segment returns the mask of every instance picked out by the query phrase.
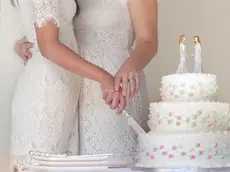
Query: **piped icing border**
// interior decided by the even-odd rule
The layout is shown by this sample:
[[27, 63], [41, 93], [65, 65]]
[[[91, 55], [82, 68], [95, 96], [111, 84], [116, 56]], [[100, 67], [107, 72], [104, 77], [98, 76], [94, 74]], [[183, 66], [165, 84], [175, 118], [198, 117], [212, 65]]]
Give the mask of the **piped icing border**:
[[161, 83], [165, 81], [167, 79], [173, 79], [175, 77], [181, 78], [184, 77], [188, 78], [189, 77], [210, 77], [216, 80], [217, 79], [216, 75], [208, 73], [197, 73], [199, 74], [195, 73], [185, 73], [183, 74], [172, 74], [166, 75], [161, 78]]
[[194, 103], [194, 105], [201, 104], [218, 105], [223, 106], [228, 106], [229, 109], [229, 103], [218, 101], [196, 101], [182, 102], [178, 102], [174, 101], [176, 102], [154, 102], [150, 103], [150, 108], [157, 105], [157, 106], [161, 104], [189, 104], [193, 105]]
[[[150, 112], [148, 124], [151, 130], [158, 131], [170, 131], [170, 130], [174, 131], [207, 130], [223, 130], [230, 129], [230, 121], [229, 104], [220, 102], [209, 102], [202, 101], [198, 102], [168, 102], [150, 103]], [[168, 104], [170, 106], [176, 105], [174, 109], [167, 109]], [[182, 107], [181, 111], [177, 110]], [[187, 109], [186, 105], [188, 105], [189, 109]], [[205, 109], [202, 108], [205, 106]]]

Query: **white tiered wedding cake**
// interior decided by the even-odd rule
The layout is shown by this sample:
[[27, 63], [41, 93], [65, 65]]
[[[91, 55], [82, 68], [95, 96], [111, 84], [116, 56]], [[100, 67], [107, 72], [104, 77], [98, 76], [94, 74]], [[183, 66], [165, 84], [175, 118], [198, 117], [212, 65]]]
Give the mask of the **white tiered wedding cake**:
[[217, 83], [216, 76], [211, 74], [193, 73], [185, 73], [183, 74], [175, 74], [162, 77], [160, 90], [163, 101], [158, 103], [150, 103], [150, 112], [148, 124], [151, 130], [149, 133], [139, 135], [138, 158], [137, 166], [142, 167], [165, 168], [193, 168], [230, 167], [230, 134], [229, 130], [230, 126], [229, 103], [214, 102], [217, 88]]

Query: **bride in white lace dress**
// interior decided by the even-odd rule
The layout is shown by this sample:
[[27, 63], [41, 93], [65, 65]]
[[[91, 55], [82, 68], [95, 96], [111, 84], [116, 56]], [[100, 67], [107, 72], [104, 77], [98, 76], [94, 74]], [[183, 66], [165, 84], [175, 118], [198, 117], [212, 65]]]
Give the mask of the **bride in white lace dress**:
[[[99, 66], [108, 71], [113, 75], [118, 75], [118, 70], [131, 70], [127, 72], [132, 72], [133, 68], [130, 67], [129, 59], [137, 60], [139, 65], [137, 71], [143, 70], [142, 64], [146, 65], [146, 62], [139, 62], [139, 60], [145, 61], [151, 59], [156, 51], [156, 0], [145, 0], [144, 4], [141, 0], [108, 0], [104, 1], [98, 0], [78, 0], [80, 8], [80, 13], [74, 22], [75, 33], [78, 42], [81, 55], [87, 60]], [[101, 99], [100, 86], [94, 81], [85, 78], [81, 87], [80, 96], [80, 104], [79, 108], [80, 112], [80, 154], [86, 154], [105, 153], [112, 152], [114, 155], [114, 160], [128, 161], [132, 162], [135, 152], [137, 144], [136, 134], [127, 124], [123, 116], [117, 118], [115, 112], [108, 108]], [[127, 102], [126, 110], [144, 127], [147, 122], [148, 108], [149, 104], [146, 84], [143, 72], [140, 72], [140, 91]], [[138, 45], [132, 50], [135, 37]], [[148, 11], [147, 15], [153, 15], [149, 18], [146, 18], [144, 10]], [[136, 32], [136, 38], [134, 34], [134, 29]], [[147, 43], [145, 46], [143, 42]], [[149, 5], [149, 8], [145, 8]], [[130, 76], [132, 79], [134, 76]]]
[[[75, 0], [20, 0], [16, 3], [19, 10], [23, 28], [29, 42], [35, 42], [31, 51], [34, 57], [28, 61], [22, 74], [19, 78], [16, 85], [12, 106], [11, 153], [11, 161], [15, 171], [23, 170], [25, 164], [29, 162], [29, 151], [36, 151], [54, 153], [62, 153], [68, 151], [78, 153], [78, 115], [76, 115], [76, 110], [79, 97], [79, 92], [81, 79], [78, 75], [91, 79], [98, 83], [99, 82], [104, 94], [110, 94], [115, 95], [114, 90], [114, 77], [103, 69], [89, 62], [82, 58], [77, 54], [78, 50], [78, 46], [74, 34], [72, 20], [75, 15], [77, 9]], [[117, 102], [126, 100], [119, 92], [115, 92], [117, 96], [113, 96]]]
[[[90, 62], [101, 67], [115, 76], [116, 82], [116, 87], [122, 84], [122, 90], [124, 95], [128, 96], [131, 89], [131, 98], [128, 102], [126, 108], [131, 114], [142, 126], [146, 125], [149, 104], [144, 74], [142, 70], [154, 56], [157, 50], [157, 4], [156, 0], [108, 0], [104, 1], [98, 0], [78, 0], [80, 8], [80, 14], [75, 18], [74, 23], [75, 34], [77, 39], [81, 56]], [[132, 129], [126, 123], [122, 116], [117, 117], [115, 112], [105, 105], [104, 101], [101, 97], [102, 93], [100, 89], [100, 85], [96, 82], [85, 78], [81, 85], [80, 98], [78, 111], [80, 118], [79, 128], [80, 140], [79, 150], [81, 154], [114, 153], [113, 159], [131, 162], [134, 156], [137, 143], [136, 136]], [[19, 49], [16, 53], [32, 57], [29, 51], [23, 51], [28, 49], [28, 43], [20, 41], [18, 45]], [[105, 97], [108, 106], [112, 102], [109, 96]], [[136, 40], [136, 44], [133, 50], [132, 48], [134, 40]]]

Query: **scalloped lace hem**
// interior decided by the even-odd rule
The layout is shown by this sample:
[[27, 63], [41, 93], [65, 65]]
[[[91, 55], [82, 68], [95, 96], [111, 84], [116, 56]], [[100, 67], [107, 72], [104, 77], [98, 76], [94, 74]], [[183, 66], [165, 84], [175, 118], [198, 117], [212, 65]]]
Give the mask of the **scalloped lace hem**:
[[46, 26], [47, 23], [50, 22], [54, 23], [59, 29], [60, 26], [58, 18], [55, 17], [51, 15], [48, 15], [48, 16], [38, 19], [35, 21], [35, 25], [37, 28], [41, 28], [45, 26]]
[[10, 159], [11, 158], [10, 168], [12, 172], [14, 172], [14, 168], [17, 168], [18, 172], [22, 172], [26, 170], [26, 165], [28, 165], [31, 161], [31, 157], [28, 153], [28, 155], [11, 155]]

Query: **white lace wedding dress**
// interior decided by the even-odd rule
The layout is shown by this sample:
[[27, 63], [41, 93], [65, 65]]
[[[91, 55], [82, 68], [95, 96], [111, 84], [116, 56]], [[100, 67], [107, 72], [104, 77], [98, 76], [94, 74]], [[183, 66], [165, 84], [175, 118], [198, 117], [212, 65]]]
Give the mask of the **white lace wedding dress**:
[[[128, 10], [127, 4], [128, 0], [78, 0], [80, 8], [80, 14], [74, 22], [75, 32], [81, 54], [84, 57], [89, 61], [105, 69], [114, 75], [117, 72], [121, 65], [132, 53], [132, 46], [134, 42], [134, 31]], [[115, 111], [109, 109], [102, 99], [102, 95], [100, 85], [96, 82], [85, 78], [81, 87], [81, 91], [79, 108], [80, 112], [80, 154], [114, 153], [113, 160], [120, 161], [120, 160], [130, 162], [132, 161], [135, 154], [135, 150], [137, 145], [136, 135], [132, 129], [128, 126], [124, 117], [120, 117], [116, 116]], [[131, 114], [142, 126], [146, 125], [149, 103], [144, 75], [142, 72], [141, 81], [141, 91], [128, 104], [127, 109]]]
[[51, 20], [55, 22], [60, 29], [59, 37], [60, 41], [78, 53], [78, 46], [73, 31], [72, 20], [76, 11], [76, 5], [74, 0], [19, 0], [18, 7], [17, 7], [20, 11], [23, 29], [29, 42], [35, 42], [35, 46], [31, 50], [33, 54], [33, 58], [29, 60], [22, 74], [18, 80], [15, 90], [12, 107], [12, 126], [11, 149], [11, 165], [22, 168], [23, 164], [30, 162], [28, 154], [30, 150], [54, 153], [70, 151], [73, 153], [77, 153], [78, 149], [78, 133], [76, 108], [79, 96], [80, 82], [80, 77], [69, 72], [49, 61], [41, 55], [38, 46], [35, 32], [34, 23], [39, 27], [45, 26], [47, 20]]

